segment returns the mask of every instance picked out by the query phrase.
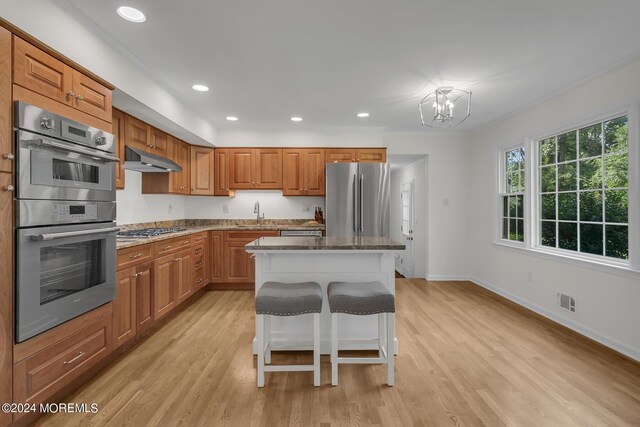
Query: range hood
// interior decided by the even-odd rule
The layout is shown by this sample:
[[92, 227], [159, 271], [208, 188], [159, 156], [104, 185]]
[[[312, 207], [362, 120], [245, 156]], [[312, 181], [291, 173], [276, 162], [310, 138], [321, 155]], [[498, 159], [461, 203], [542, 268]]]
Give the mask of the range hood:
[[125, 146], [125, 157], [124, 168], [130, 170], [141, 172], [165, 173], [170, 172], [181, 172], [182, 168], [174, 162], [166, 158], [135, 148]]

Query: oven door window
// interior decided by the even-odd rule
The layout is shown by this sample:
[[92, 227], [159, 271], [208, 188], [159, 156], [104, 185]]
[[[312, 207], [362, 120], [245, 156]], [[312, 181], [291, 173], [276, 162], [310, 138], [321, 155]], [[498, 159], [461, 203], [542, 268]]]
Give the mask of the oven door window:
[[94, 190], [112, 190], [114, 181], [114, 168], [113, 163], [98, 161], [70, 153], [66, 155], [59, 155], [44, 151], [32, 150], [30, 154], [31, 158], [30, 165], [31, 184], [43, 185], [50, 187], [72, 188]]
[[52, 173], [52, 179], [98, 184], [99, 182], [99, 167], [94, 165], [80, 163], [72, 161], [53, 158]]
[[98, 239], [82, 242], [47, 246], [40, 248], [40, 306], [106, 282], [106, 268], [105, 261], [106, 239]]

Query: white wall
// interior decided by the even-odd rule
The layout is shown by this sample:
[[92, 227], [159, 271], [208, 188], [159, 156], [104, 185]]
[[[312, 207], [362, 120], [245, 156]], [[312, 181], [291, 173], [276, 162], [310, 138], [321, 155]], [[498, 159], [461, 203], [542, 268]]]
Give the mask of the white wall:
[[468, 216], [467, 211], [470, 207], [468, 200], [468, 189], [470, 177], [467, 167], [469, 161], [467, 137], [463, 134], [435, 133], [427, 130], [423, 133], [384, 133], [384, 144], [388, 149], [388, 155], [400, 154], [427, 155], [428, 160], [427, 171], [427, 230], [426, 269], [430, 280], [449, 280], [464, 279], [468, 277], [467, 246], [468, 237], [466, 233]]
[[[280, 190], [266, 191], [236, 191], [236, 197], [190, 196], [168, 195], [141, 195], [141, 189], [142, 173], [126, 170], [125, 175], [125, 190], [117, 190], [117, 221], [119, 225], [135, 223], [165, 220], [190, 219], [255, 219], [254, 206], [256, 201], [260, 201], [261, 213], [265, 214], [265, 219], [313, 219], [315, 207], [320, 206], [324, 211], [324, 197], [284, 197]], [[228, 214], [223, 211], [225, 204], [228, 208]]]
[[[401, 232], [402, 210], [401, 192], [403, 183], [414, 181], [414, 211], [416, 216], [413, 227], [413, 260], [414, 272], [412, 277], [427, 278], [427, 266], [424, 262], [427, 258], [427, 180], [426, 176], [427, 158], [422, 158], [414, 162], [392, 171], [391, 176], [390, 216], [391, 226], [391, 238], [397, 241], [407, 243], [406, 238]], [[405, 252], [399, 254], [399, 258], [404, 259], [412, 255]]]
[[[473, 136], [468, 147], [470, 154], [468, 166], [470, 175], [468, 198], [473, 209], [466, 214], [469, 236], [465, 241], [469, 246], [469, 269], [474, 281], [485, 286], [640, 361], [640, 274], [615, 274], [581, 265], [566, 262], [556, 257], [543, 256], [520, 250], [493, 245], [496, 208], [496, 159], [498, 147], [523, 141], [527, 135], [533, 136], [567, 123], [586, 120], [614, 105], [640, 99], [640, 60], [568, 91], [553, 99], [533, 107], [528, 110], [487, 127]], [[577, 312], [572, 315], [556, 306], [556, 294], [559, 290], [576, 297]], [[631, 218], [629, 222], [637, 228], [639, 223]], [[629, 121], [638, 121], [640, 117], [634, 116]], [[634, 211], [640, 210], [636, 199]], [[631, 161], [640, 162], [637, 154]], [[529, 271], [532, 275], [532, 281], [528, 280]], [[638, 177], [632, 178], [638, 186]]]
[[356, 129], [352, 130], [290, 131], [255, 130], [220, 131], [216, 141], [216, 146], [249, 146], [310, 147], [374, 147], [383, 146], [383, 133], [378, 129]]
[[[213, 143], [215, 138], [215, 130], [210, 123], [190, 108], [183, 104], [149, 77], [139, 65], [106, 41], [108, 36], [100, 37], [98, 29], [85, 26], [81, 23], [87, 20], [68, 4], [46, 0], [1, 0], [0, 5], [0, 16], [34, 37], [119, 88], [114, 95], [114, 105], [118, 106], [118, 100], [122, 99], [124, 103], [121, 107], [141, 118], [189, 142], [202, 144]], [[129, 111], [131, 105], [136, 111]]]

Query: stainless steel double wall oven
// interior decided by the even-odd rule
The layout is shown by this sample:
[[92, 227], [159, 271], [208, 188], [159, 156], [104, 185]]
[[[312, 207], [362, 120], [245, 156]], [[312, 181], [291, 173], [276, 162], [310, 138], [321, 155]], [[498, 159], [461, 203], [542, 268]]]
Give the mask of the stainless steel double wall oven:
[[114, 161], [116, 163], [114, 135], [76, 122], [22, 102], [15, 102], [17, 156], [16, 191], [16, 341], [20, 342], [112, 300], [115, 295], [116, 232], [115, 173]]

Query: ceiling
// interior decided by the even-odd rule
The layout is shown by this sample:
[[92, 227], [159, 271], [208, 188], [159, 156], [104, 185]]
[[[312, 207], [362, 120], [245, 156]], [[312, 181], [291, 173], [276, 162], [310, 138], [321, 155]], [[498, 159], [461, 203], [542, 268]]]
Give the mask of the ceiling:
[[[443, 3], [420, 0], [329, 0], [319, 1], [289, 0], [253, 1], [243, 0], [128, 0], [126, 4], [143, 10], [148, 20], [140, 25], [122, 20], [115, 11], [123, 0], [60, 0], [72, 5], [88, 18], [87, 23], [132, 57], [163, 87], [221, 129], [306, 129], [371, 127], [394, 131], [431, 131], [420, 125], [417, 104], [426, 93], [440, 86], [451, 85], [473, 91], [471, 118], [453, 130], [472, 131], [492, 121], [540, 101], [565, 88], [640, 55], [640, 2], [636, 0], [539, 0], [530, 2], [507, 0], [451, 0]], [[193, 83], [207, 84], [212, 91], [200, 94], [190, 89]], [[355, 115], [364, 110], [372, 116], [362, 120]], [[288, 119], [296, 114], [305, 120], [295, 124]], [[227, 115], [239, 116], [238, 122], [226, 122]]]

